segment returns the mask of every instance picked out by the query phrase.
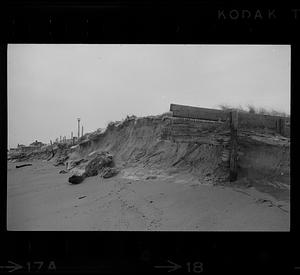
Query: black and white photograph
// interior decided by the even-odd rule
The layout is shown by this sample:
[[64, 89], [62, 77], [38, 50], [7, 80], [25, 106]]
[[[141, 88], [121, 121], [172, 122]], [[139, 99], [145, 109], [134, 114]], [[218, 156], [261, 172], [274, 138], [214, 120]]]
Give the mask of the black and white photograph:
[[7, 156], [7, 231], [290, 231], [290, 101], [291, 79], [291, 45], [185, 44], [21, 44], [7, 44], [7, 113], [8, 117]]

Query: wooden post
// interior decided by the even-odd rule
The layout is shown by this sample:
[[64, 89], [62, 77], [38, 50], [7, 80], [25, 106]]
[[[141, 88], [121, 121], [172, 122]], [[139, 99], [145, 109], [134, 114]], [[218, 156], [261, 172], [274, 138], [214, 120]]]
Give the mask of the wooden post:
[[230, 173], [229, 178], [231, 182], [236, 181], [237, 179], [237, 149], [238, 145], [237, 140], [238, 118], [238, 113], [236, 110], [232, 110], [230, 113], [230, 130], [231, 134], [230, 153]]
[[278, 118], [277, 123], [277, 130], [280, 135], [285, 136], [285, 125], [286, 123], [285, 118]]

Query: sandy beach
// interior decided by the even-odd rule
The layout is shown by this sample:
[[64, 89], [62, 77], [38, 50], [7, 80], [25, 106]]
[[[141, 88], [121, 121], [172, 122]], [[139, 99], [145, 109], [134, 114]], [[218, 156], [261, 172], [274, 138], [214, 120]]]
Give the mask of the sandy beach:
[[119, 231], [129, 230], [134, 231], [264, 231], [290, 231], [290, 208], [288, 199], [282, 200], [263, 192], [259, 192], [256, 188], [234, 187], [204, 184], [183, 174], [166, 174], [157, 172], [157, 176], [146, 180], [144, 176], [139, 177], [132, 168], [125, 168], [118, 176], [108, 179], [104, 179], [99, 176], [90, 177], [80, 184], [72, 186], [68, 181], [69, 174], [58, 174], [62, 167], [55, 167], [47, 161], [33, 161], [33, 165], [16, 169], [16, 163], [8, 163], [7, 184], [7, 230], [53, 230], [62, 231], [66, 230]]

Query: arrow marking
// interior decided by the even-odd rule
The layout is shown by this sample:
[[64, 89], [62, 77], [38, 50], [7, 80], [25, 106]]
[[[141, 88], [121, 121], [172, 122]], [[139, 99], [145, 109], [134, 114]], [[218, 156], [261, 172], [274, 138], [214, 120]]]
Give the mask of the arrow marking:
[[175, 263], [169, 260], [168, 259], [168, 263], [172, 265], [160, 266], [153, 266], [156, 268], [166, 268], [171, 269], [167, 271], [170, 272], [171, 272], [176, 270], [182, 267], [182, 266]]
[[23, 268], [24, 267], [11, 261], [8, 261], [9, 265], [10, 263], [11, 265], [4, 266], [0, 266], [0, 268], [6, 269], [4, 268], [10, 269], [12, 269], [7, 272], [13, 272], [15, 271]]

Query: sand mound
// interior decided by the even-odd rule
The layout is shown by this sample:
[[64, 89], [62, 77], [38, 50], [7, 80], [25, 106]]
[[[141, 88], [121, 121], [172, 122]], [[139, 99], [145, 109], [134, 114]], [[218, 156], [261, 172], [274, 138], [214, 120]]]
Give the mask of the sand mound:
[[[85, 141], [81, 142], [74, 152], [70, 155], [70, 159], [87, 158], [92, 158], [95, 153], [104, 151], [111, 152], [116, 166], [128, 166], [171, 171], [187, 172], [196, 177], [203, 182], [226, 182], [228, 178], [229, 132], [227, 123], [202, 121], [198, 120], [176, 118], [165, 116], [138, 118], [132, 117], [120, 122], [110, 123], [105, 131], [92, 133]], [[250, 132], [248, 128], [239, 130], [239, 179], [246, 177], [256, 179], [260, 178], [269, 181], [284, 181], [289, 183], [289, 139], [279, 138], [272, 133], [261, 132], [257, 130]]]

